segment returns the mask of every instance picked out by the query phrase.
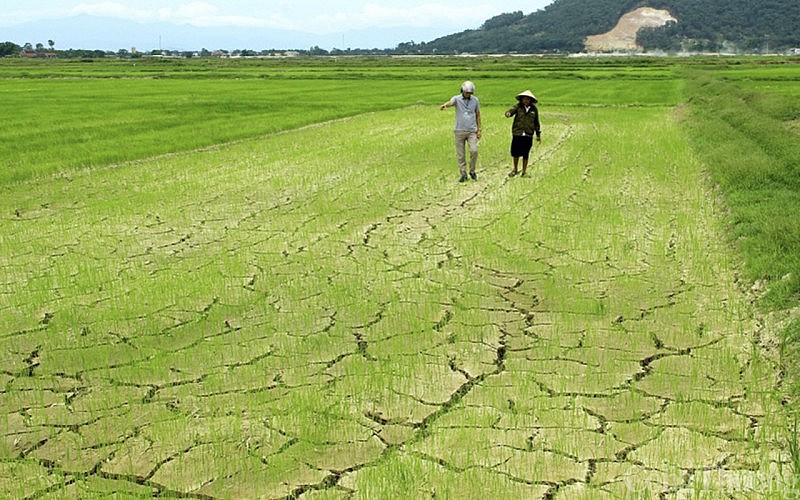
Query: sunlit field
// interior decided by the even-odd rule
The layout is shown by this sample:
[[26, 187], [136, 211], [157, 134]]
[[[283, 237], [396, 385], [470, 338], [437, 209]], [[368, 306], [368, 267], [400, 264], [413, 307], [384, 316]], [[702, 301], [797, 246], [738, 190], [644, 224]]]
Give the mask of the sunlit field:
[[[7, 125], [0, 130], [0, 496], [11, 498], [185, 497], [190, 498], [695, 498], [796, 496], [800, 462], [794, 416], [797, 307], [797, 223], [764, 215], [793, 207], [792, 158], [800, 96], [787, 82], [800, 71], [793, 60], [735, 66], [712, 60], [582, 60], [531, 58], [356, 58], [253, 61], [0, 62], [1, 107]], [[459, 183], [452, 138], [453, 112], [437, 109], [468, 79], [476, 82], [484, 122], [477, 181]], [[538, 96], [543, 132], [525, 177], [508, 178], [511, 121], [502, 115], [525, 88]], [[748, 173], [718, 131], [730, 124], [730, 102], [744, 97], [779, 137], [748, 136], [759, 161]], [[758, 195], [784, 204], [752, 203]], [[770, 220], [784, 229], [770, 232]]]

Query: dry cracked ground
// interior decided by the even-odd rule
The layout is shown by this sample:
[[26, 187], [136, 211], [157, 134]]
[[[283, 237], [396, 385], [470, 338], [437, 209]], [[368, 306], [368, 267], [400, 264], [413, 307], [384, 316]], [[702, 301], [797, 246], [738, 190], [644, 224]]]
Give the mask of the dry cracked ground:
[[[735, 265], [719, 226], [721, 207], [682, 138], [671, 109], [547, 112], [544, 138], [527, 177], [508, 179], [506, 123], [487, 107], [478, 181], [459, 185], [450, 140], [450, 118], [423, 108], [363, 116], [244, 143], [2, 188], [0, 242], [0, 382], [0, 497], [65, 498], [176, 496], [188, 498], [753, 498], [786, 494], [790, 475], [776, 371], [765, 342], [768, 334], [736, 280]], [[321, 145], [308, 137], [337, 138]]]

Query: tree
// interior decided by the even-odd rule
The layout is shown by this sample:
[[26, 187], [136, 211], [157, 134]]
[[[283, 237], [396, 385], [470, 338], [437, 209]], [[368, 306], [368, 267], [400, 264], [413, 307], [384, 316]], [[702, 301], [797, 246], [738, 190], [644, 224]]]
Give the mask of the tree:
[[51, 51], [55, 50], [54, 49], [55, 42], [51, 39], [48, 40], [48, 44], [49, 46]]
[[319, 47], [320, 46], [314, 45], [316, 46], [312, 46], [309, 50], [309, 54], [314, 56], [327, 55], [328, 55], [328, 51]]
[[522, 20], [524, 16], [522, 11], [515, 11], [515, 12], [498, 15], [484, 22], [480, 29], [486, 30], [506, 27], [518, 21]]
[[6, 57], [19, 54], [21, 47], [9, 41], [0, 43], [0, 57]]

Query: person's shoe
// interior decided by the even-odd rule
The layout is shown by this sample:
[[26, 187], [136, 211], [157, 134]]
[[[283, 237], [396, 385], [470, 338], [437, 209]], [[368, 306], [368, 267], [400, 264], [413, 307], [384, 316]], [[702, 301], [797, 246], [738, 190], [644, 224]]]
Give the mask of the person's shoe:
[[520, 175], [522, 177], [526, 177], [527, 175], [526, 171], [523, 170]]
[[459, 182], [463, 183], [464, 182], [467, 180], [467, 176], [466, 174], [462, 174], [459, 180]]
[[476, 172], [473, 171], [469, 174], [472, 179], [476, 181], [477, 180], [477, 176]]
[[510, 173], [509, 171], [508, 177], [513, 177], [517, 175], [518, 171], [515, 169], [513, 169]]

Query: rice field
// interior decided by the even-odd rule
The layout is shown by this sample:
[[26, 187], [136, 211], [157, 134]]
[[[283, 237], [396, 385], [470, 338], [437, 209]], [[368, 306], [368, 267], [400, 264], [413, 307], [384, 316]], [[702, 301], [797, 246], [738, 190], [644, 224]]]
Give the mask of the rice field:
[[[741, 260], [724, 224], [728, 207], [687, 135], [680, 72], [656, 62], [628, 68], [561, 63], [476, 61], [463, 68], [447, 58], [439, 69], [426, 63], [277, 67], [220, 67], [201, 77], [181, 66], [157, 77], [118, 73], [145, 70], [110, 66], [91, 70], [3, 67], [0, 82], [14, 108], [0, 155], [4, 163], [0, 193], [0, 496], [11, 498], [455, 498], [786, 498], [798, 494], [778, 355], [765, 340], [776, 334], [740, 280]], [[453, 114], [437, 110], [465, 78], [477, 82], [484, 126], [477, 180], [459, 184], [452, 141]], [[539, 96], [543, 131], [525, 178], [509, 178], [510, 122], [502, 114], [525, 87]]]

